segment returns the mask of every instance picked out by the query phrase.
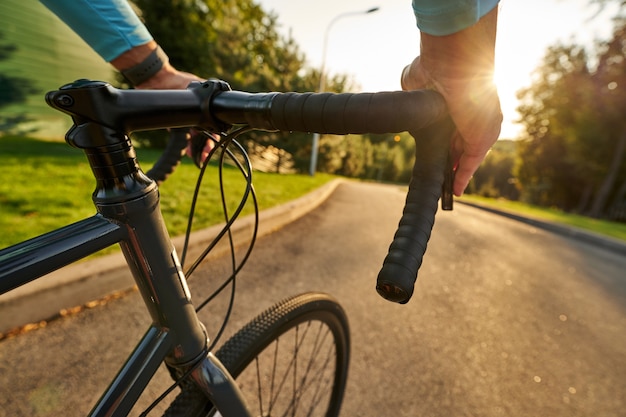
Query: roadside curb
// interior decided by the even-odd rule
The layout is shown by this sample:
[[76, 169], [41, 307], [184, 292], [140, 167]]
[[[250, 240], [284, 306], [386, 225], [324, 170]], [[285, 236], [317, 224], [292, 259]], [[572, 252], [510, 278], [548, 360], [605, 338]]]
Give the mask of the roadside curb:
[[558, 234], [578, 240], [616, 253], [616, 254], [626, 256], [626, 243], [617, 239], [601, 235], [578, 228], [523, 216], [475, 203], [458, 200], [454, 202], [476, 208], [506, 217], [515, 220]]
[[[88, 261], [75, 263], [0, 296], [0, 333], [32, 323], [37, 323], [59, 315], [60, 311], [87, 303], [117, 292], [123, 292], [133, 288], [134, 283], [122, 254], [118, 252]], [[313, 191], [295, 200], [266, 210], [259, 213], [258, 237], [267, 235], [296, 220], [314, 209], [324, 202], [344, 180], [336, 179]], [[456, 200], [457, 203], [483, 210], [552, 232], [582, 241], [626, 257], [626, 243], [619, 240], [603, 236], [577, 228], [531, 218], [470, 202]], [[192, 258], [205, 248], [223, 228], [222, 224], [192, 233], [188, 257]], [[254, 224], [254, 215], [249, 215], [238, 220], [231, 229], [235, 241], [248, 238], [252, 235]], [[180, 252], [184, 242], [184, 236], [172, 238], [175, 249]], [[228, 249], [225, 244], [215, 248], [213, 254]]]
[[[125, 291], [135, 286], [121, 251], [88, 261], [75, 263], [38, 279], [0, 296], [0, 333], [31, 323], [37, 323], [59, 314], [62, 310], [81, 305], [115, 292]], [[326, 200], [343, 180], [336, 179], [295, 200], [260, 212], [257, 237], [270, 234], [314, 209]], [[221, 231], [225, 225], [220, 224], [192, 233], [190, 240], [189, 257], [193, 259], [194, 255], [198, 255]], [[248, 238], [253, 234], [255, 220], [253, 215], [248, 215], [236, 221], [231, 229], [235, 241]], [[179, 254], [184, 244], [184, 235], [171, 239]], [[215, 251], [227, 250], [225, 245], [216, 247]]]

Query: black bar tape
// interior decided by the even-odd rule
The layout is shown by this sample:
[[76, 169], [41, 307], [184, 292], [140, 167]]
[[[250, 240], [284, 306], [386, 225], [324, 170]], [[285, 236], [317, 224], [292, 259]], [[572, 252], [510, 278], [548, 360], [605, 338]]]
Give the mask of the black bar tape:
[[416, 163], [414, 167], [404, 210], [399, 226], [377, 279], [377, 290], [381, 296], [391, 301], [405, 304], [410, 299], [432, 229], [439, 199], [441, 197], [445, 171], [448, 167], [449, 148], [454, 126], [448, 115], [444, 100], [438, 93], [429, 90], [389, 92], [349, 94], [315, 93], [290, 93], [278, 94], [272, 98], [270, 109], [271, 123], [276, 130], [313, 132], [334, 134], [389, 133], [408, 131], [416, 138]]
[[344, 93], [340, 94], [328, 93], [290, 93], [276, 94], [272, 99], [270, 110], [271, 122], [275, 130], [326, 133], [329, 134], [394, 133], [419, 129], [429, 124], [444, 118], [447, 112], [443, 98], [436, 92], [427, 90], [368, 93]]
[[187, 137], [189, 130], [188, 128], [176, 128], [170, 130], [170, 138], [165, 149], [157, 161], [149, 171], [145, 174], [154, 180], [158, 183], [165, 181], [169, 175], [173, 173], [176, 168], [179, 164], [188, 141]]
[[386, 258], [377, 279], [376, 290], [385, 299], [403, 304], [409, 301], [414, 291], [414, 287], [432, 229], [439, 200], [441, 196], [444, 179], [444, 173], [448, 166], [448, 158], [451, 138], [454, 131], [454, 126], [449, 118], [411, 134], [416, 138], [416, 160], [402, 217]]

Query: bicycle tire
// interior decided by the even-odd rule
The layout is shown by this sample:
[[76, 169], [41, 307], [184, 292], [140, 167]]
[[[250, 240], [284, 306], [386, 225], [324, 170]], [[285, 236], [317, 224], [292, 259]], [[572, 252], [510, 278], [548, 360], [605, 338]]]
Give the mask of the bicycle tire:
[[[347, 379], [350, 350], [349, 326], [344, 310], [331, 296], [321, 293], [305, 293], [282, 301], [262, 313], [235, 334], [215, 354], [236, 380], [242, 390], [252, 412], [262, 416], [277, 415], [338, 416]], [[191, 384], [185, 384], [165, 416], [211, 416], [216, 414], [210, 402]], [[285, 347], [279, 342], [287, 340], [291, 345], [288, 352], [277, 352]], [[322, 343], [324, 351], [325, 357], [318, 356]], [[272, 367], [261, 371], [261, 367], [271, 362]], [[288, 397], [285, 391], [275, 392], [276, 388], [289, 389]], [[310, 357], [303, 361], [302, 353]], [[304, 345], [312, 341], [312, 346]], [[312, 374], [315, 380], [308, 379]], [[322, 394], [320, 388], [326, 390]]]

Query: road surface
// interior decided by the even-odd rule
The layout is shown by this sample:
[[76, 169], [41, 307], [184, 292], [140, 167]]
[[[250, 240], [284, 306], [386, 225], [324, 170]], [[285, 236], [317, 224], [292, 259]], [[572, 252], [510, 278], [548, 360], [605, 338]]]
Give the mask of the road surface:
[[[260, 240], [250, 261], [239, 278], [236, 308], [227, 334], [281, 297], [313, 289], [331, 293], [344, 305], [350, 319], [352, 334], [352, 360], [343, 416], [624, 416], [626, 385], [626, 258], [498, 216], [458, 204], [453, 212], [440, 212], [412, 301], [402, 306], [383, 301], [374, 290], [375, 278], [395, 228], [404, 199], [403, 190], [397, 187], [355, 183], [342, 184], [326, 203], [298, 221]], [[85, 416], [148, 325], [138, 294], [133, 293], [53, 323], [46, 327], [0, 343], [0, 416]], [[210, 277], [227, 272], [228, 262], [220, 260], [191, 279], [190, 285], [196, 301], [218, 284]], [[221, 318], [225, 304], [224, 296], [201, 315], [205, 322], [212, 313]], [[164, 372], [149, 390], [156, 392], [168, 382]], [[207, 326], [212, 333], [217, 329], [217, 323]]]

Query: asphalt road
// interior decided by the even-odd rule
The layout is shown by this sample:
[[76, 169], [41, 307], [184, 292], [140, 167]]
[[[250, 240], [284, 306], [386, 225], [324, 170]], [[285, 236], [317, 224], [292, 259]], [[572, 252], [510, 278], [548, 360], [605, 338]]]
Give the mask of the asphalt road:
[[[413, 298], [408, 305], [395, 305], [382, 300], [374, 290], [375, 278], [397, 222], [405, 196], [398, 187], [350, 183], [341, 185], [326, 203], [305, 217], [260, 240], [248, 265], [239, 278], [237, 302], [228, 334], [279, 298], [307, 290], [320, 290], [333, 294], [347, 310], [352, 330], [352, 360], [343, 416], [624, 416], [626, 392], [626, 257], [473, 208], [457, 205], [454, 212], [440, 212]], [[105, 304], [53, 322], [46, 327], [0, 343], [0, 416], [85, 415], [146, 328], [147, 320], [136, 292]], [[219, 260], [190, 280], [195, 300], [217, 284], [211, 277], [227, 270], [228, 261]], [[218, 299], [213, 307], [201, 313], [203, 319], [224, 313], [225, 299]], [[168, 380], [163, 372], [150, 391], [158, 391]], [[207, 326], [212, 333], [217, 324]]]

